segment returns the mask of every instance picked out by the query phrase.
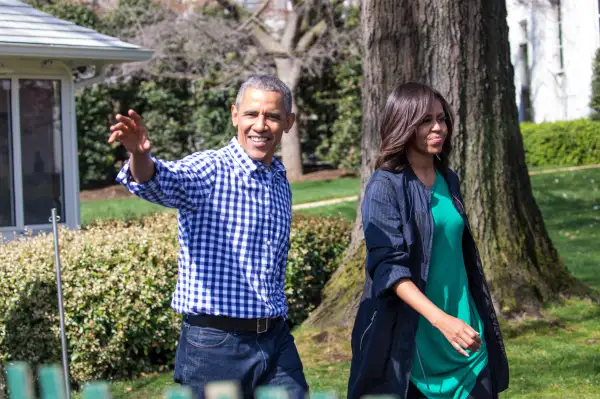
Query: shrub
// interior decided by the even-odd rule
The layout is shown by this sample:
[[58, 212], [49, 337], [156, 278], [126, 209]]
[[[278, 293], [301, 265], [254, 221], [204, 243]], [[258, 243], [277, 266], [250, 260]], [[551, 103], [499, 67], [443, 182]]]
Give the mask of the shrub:
[[361, 97], [362, 69], [359, 57], [350, 57], [334, 67], [335, 75], [335, 81], [338, 87], [334, 93], [334, 99], [330, 101], [335, 105], [337, 116], [317, 150], [319, 156], [337, 167], [345, 169], [358, 169], [360, 165], [360, 153], [362, 112]]
[[[97, 223], [79, 232], [61, 229], [60, 236], [64, 305], [69, 346], [71, 379], [76, 383], [96, 379], [129, 378], [142, 372], [167, 370], [173, 364], [179, 331], [180, 317], [169, 307], [177, 276], [177, 228], [174, 213], [162, 213], [130, 222], [114, 221]], [[56, 295], [52, 235], [40, 235], [0, 245], [0, 334], [0, 365], [16, 360], [25, 360], [32, 363], [60, 362], [59, 316]], [[348, 224], [335, 218], [322, 219], [294, 216], [292, 229], [287, 291], [290, 296], [290, 309], [296, 322], [312, 308], [324, 283], [335, 267], [334, 259], [343, 249], [348, 240]]]
[[[76, 382], [99, 378], [125, 377], [148, 370], [161, 370], [169, 365], [178, 337], [178, 317], [168, 309], [177, 274], [176, 247], [176, 231], [171, 214], [162, 214], [135, 224], [127, 225], [121, 222], [100, 223], [86, 231], [78, 232], [62, 229], [60, 233], [63, 290], [69, 348], [71, 377]], [[59, 324], [54, 269], [52, 235], [44, 235], [3, 244], [0, 257], [0, 294], [5, 300], [0, 303], [0, 363], [15, 360], [26, 360], [33, 363], [59, 362], [60, 356]]]
[[295, 215], [290, 238], [290, 247], [286, 272], [285, 291], [288, 301], [289, 309], [288, 313], [290, 324], [295, 325], [301, 323], [321, 301], [321, 291], [333, 273], [337, 269], [339, 258], [349, 243], [351, 227], [346, 220], [335, 217], [329, 217], [319, 220], [315, 217]]
[[86, 188], [113, 182], [117, 174], [116, 164], [118, 155], [116, 149], [106, 141], [110, 133], [109, 127], [113, 122], [113, 104], [110, 97], [110, 92], [103, 84], [84, 88], [76, 97], [77, 135], [79, 154], [78, 158], [81, 187]]
[[523, 137], [527, 163], [529, 167], [549, 165], [579, 165], [592, 164], [600, 162], [600, 122], [583, 119], [578, 120], [536, 124], [530, 123], [521, 123], [521, 130]]

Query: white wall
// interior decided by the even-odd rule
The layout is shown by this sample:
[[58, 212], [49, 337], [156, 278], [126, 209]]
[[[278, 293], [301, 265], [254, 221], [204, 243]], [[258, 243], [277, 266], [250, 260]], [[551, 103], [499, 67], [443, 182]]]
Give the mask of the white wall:
[[525, 68], [522, 50], [518, 47], [523, 43], [527, 43], [529, 61], [527, 67], [530, 75], [531, 97], [535, 122], [552, 121], [587, 117], [590, 111], [589, 106], [591, 91], [592, 67], [595, 52], [600, 43], [598, 0], [561, 0], [562, 52], [562, 63], [560, 58], [559, 21], [558, 7], [552, 4], [557, 0], [507, 0], [509, 35], [511, 46], [511, 56], [515, 71], [515, 84], [517, 95], [517, 103], [521, 105], [521, 88], [525, 81]]
[[564, 51], [565, 69], [567, 78], [565, 87], [567, 110], [566, 109], [567, 119], [573, 119], [588, 116], [590, 111], [589, 105], [590, 101], [593, 64], [595, 53], [600, 44], [600, 38], [598, 0], [563, 0], [563, 14], [568, 16], [564, 28]]

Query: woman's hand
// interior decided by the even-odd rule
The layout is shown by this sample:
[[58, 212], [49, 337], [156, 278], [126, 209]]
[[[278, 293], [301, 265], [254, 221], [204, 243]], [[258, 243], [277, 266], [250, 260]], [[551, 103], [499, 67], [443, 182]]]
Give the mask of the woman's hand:
[[455, 349], [468, 358], [468, 354], [465, 350], [477, 351], [482, 343], [480, 336], [475, 330], [461, 320], [447, 314], [430, 301], [416, 286], [410, 279], [402, 279], [395, 284], [394, 290], [399, 297], [431, 323], [435, 327], [442, 332], [445, 337]]
[[466, 323], [459, 319], [444, 313], [439, 319], [432, 323], [445, 337], [456, 350], [465, 356], [469, 356], [465, 350], [478, 351], [482, 343], [482, 341], [478, 333]]

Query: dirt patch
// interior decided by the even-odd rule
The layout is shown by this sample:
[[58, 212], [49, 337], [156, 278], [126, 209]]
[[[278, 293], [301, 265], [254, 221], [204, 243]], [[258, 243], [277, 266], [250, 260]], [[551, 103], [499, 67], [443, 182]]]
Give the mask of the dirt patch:
[[306, 181], [329, 180], [333, 180], [344, 177], [358, 177], [358, 172], [350, 170], [330, 169], [325, 169], [305, 174], [296, 181]]
[[97, 189], [87, 190], [80, 192], [80, 200], [83, 201], [101, 200], [108, 199], [124, 198], [134, 196], [126, 189], [120, 185], [115, 185]]

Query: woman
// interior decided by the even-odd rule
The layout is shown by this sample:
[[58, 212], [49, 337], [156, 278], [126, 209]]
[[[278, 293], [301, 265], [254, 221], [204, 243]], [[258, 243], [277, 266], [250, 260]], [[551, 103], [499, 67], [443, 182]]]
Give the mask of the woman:
[[406, 83], [396, 87], [388, 98], [383, 115], [380, 135], [382, 142], [375, 172], [367, 185], [362, 206], [363, 226], [367, 250], [366, 266], [367, 274], [363, 294], [352, 334], [352, 360], [348, 397], [357, 399], [366, 394], [393, 394], [406, 399], [425, 398], [482, 399], [494, 398], [508, 386], [508, 365], [499, 327], [474, 240], [468, 224], [456, 174], [448, 168], [453, 122], [450, 107], [440, 93], [425, 85], [417, 83]]

